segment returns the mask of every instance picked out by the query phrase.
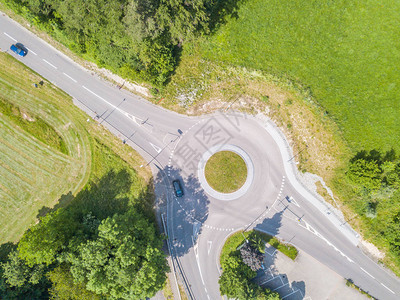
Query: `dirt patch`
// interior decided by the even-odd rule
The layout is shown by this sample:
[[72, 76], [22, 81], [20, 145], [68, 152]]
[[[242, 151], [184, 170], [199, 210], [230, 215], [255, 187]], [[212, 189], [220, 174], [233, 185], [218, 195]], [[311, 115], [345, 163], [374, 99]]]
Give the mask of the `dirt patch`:
[[36, 120], [27, 113], [22, 111], [22, 113], [21, 111], [22, 118], [30, 122], [34, 122]]
[[371, 256], [376, 260], [382, 260], [385, 256], [385, 254], [379, 250], [376, 246], [364, 240], [361, 240], [360, 244], [362, 250]]

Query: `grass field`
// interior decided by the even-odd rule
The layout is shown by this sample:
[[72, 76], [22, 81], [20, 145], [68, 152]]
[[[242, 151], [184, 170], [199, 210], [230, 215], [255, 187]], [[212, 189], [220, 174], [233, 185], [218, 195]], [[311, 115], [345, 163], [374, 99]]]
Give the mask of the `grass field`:
[[400, 117], [399, 103], [400, 99], [400, 84], [396, 80], [400, 64], [400, 51], [397, 38], [400, 34], [400, 20], [398, 16], [400, 9], [400, 2], [391, 0], [351, 2], [345, 1], [298, 1], [255, 0], [242, 2], [237, 17], [230, 18], [210, 39], [201, 43], [208, 59], [222, 61], [227, 63], [266, 71], [284, 79], [288, 78], [297, 83], [299, 88], [309, 93], [338, 124], [345, 138], [353, 150], [378, 148], [385, 150], [393, 147], [399, 151], [400, 145], [397, 137], [400, 127], [397, 121]]
[[93, 122], [87, 122], [87, 115], [74, 106], [70, 97], [46, 81], [36, 89], [33, 84], [44, 80], [7, 54], [0, 52], [0, 206], [0, 243], [17, 241], [28, 227], [36, 222], [39, 211], [43, 214], [57, 203], [61, 204], [73, 198], [86, 184], [113, 172], [125, 174], [129, 183], [129, 199], [134, 199], [146, 192], [150, 174], [144, 170], [139, 175], [133, 168], [143, 163], [139, 155], [130, 149], [107, 131]]
[[211, 187], [217, 191], [224, 193], [231, 193], [239, 189], [243, 185], [246, 180], [247, 176], [247, 168], [245, 163], [243, 159], [237, 154], [233, 152], [229, 151], [220, 151], [211, 156], [207, 162], [205, 168], [205, 176], [208, 183]]

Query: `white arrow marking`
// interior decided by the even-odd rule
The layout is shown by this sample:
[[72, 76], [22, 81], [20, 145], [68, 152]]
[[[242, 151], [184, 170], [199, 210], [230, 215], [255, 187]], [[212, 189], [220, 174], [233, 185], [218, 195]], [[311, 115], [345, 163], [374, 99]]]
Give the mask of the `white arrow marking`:
[[300, 207], [298, 203], [296, 201], [292, 196], [288, 197], [287, 198], [288, 202], [292, 203], [298, 207]]
[[148, 143], [154, 148], [157, 153], [160, 153], [162, 149], [159, 147], [155, 145], [150, 142]]
[[212, 243], [212, 241], [208, 241], [208, 256], [210, 254]]

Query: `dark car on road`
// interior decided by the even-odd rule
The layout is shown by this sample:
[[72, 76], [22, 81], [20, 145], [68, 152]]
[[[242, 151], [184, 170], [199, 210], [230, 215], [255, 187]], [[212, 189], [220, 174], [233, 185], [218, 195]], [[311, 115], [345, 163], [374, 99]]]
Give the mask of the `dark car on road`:
[[174, 180], [172, 183], [175, 193], [176, 197], [182, 197], [184, 195], [181, 183], [180, 184], [180, 180], [176, 179], [178, 180]]
[[27, 55], [27, 51], [21, 44], [17, 43], [18, 44], [12, 44], [10, 48], [11, 50], [20, 56], [23, 57]]

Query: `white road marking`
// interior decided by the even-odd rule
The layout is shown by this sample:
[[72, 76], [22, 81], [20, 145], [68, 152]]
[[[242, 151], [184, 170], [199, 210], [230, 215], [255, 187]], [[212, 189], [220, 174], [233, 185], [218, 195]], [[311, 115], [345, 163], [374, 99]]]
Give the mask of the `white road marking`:
[[382, 283], [380, 284], [392, 293], [395, 294], [395, 292], [393, 291], [385, 285]]
[[64, 75], [76, 83], [78, 82], [73, 78], [67, 74], [63, 72]]
[[42, 59], [44, 62], [48, 64], [52, 67], [56, 69], [57, 69], [57, 67], [46, 60], [44, 59]]
[[160, 153], [162, 149], [159, 147], [155, 145], [150, 142], [148, 143], [154, 148], [157, 153]]
[[363, 271], [368, 275], [374, 279], [376, 278], [373, 276], [364, 269], [361, 267], [359, 268]]
[[4, 33], [5, 35], [14, 41], [17, 42], [17, 40], [12, 37], [5, 32]]
[[282, 296], [282, 300], [298, 292], [299, 291], [301, 290], [294, 290], [292, 289], [293, 292], [283, 297]]
[[212, 245], [212, 241], [208, 241], [207, 244], [208, 242], [208, 256], [210, 253]]
[[[284, 284], [280, 286], [279, 287], [272, 290], [273, 291], [275, 291], [289, 284], [290, 283], [285, 283], [287, 284]], [[282, 282], [282, 279], [281, 280]]]
[[34, 51], [27, 47], [25, 47], [28, 51], [37, 56], [37, 55]]
[[114, 108], [117, 106], [113, 105], [100, 96], [95, 93], [86, 87], [84, 86], [82, 86], [83, 88], [89, 92], [105, 102], [110, 105]]
[[286, 198], [288, 202], [292, 203], [298, 207], [300, 207], [300, 206], [295, 199], [291, 196]]

